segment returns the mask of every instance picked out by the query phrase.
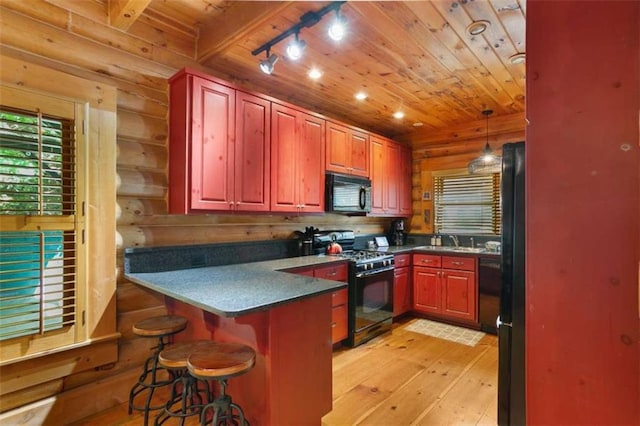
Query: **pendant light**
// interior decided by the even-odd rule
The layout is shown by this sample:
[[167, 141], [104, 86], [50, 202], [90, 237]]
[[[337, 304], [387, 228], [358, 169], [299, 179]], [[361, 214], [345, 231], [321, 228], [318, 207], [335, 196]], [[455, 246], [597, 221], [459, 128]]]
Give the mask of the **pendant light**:
[[489, 122], [488, 124], [489, 116], [494, 112], [491, 110], [481, 111], [486, 118], [486, 144], [481, 155], [477, 158], [471, 161], [468, 165], [468, 172], [471, 174], [484, 174], [497, 173], [501, 172], [502, 164], [502, 158], [494, 153], [489, 144]]

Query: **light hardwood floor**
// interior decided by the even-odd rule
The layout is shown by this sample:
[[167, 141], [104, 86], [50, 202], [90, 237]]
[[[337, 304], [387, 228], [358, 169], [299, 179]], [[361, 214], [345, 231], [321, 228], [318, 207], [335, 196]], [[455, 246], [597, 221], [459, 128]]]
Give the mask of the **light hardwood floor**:
[[475, 347], [467, 346], [405, 330], [416, 319], [409, 319], [398, 324], [392, 332], [354, 349], [342, 349], [335, 352], [333, 359], [333, 410], [323, 418], [323, 426], [352, 425], [455, 425], [497, 424], [497, 338], [486, 334]]
[[[495, 336], [485, 335], [476, 346], [472, 347], [408, 331], [406, 327], [417, 319], [408, 318], [395, 325], [393, 331], [356, 348], [340, 348], [333, 353], [333, 410], [322, 419], [322, 426], [380, 425], [389, 426], [418, 425], [497, 425], [497, 367], [498, 363], [497, 340]], [[110, 425], [131, 426], [143, 424], [140, 413], [128, 415], [126, 403], [76, 423], [80, 425]], [[196, 425], [195, 418], [186, 424]], [[171, 421], [164, 424], [178, 424]]]

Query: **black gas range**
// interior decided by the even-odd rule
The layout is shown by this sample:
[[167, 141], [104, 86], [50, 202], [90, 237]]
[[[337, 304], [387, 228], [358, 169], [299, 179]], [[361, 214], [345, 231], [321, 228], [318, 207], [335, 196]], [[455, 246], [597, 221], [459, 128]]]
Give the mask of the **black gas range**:
[[393, 314], [393, 300], [394, 258], [393, 254], [373, 249], [354, 250], [355, 240], [355, 232], [347, 230], [332, 230], [328, 231], [318, 231], [314, 236], [314, 252], [319, 253], [324, 253], [329, 245], [334, 242], [340, 244], [343, 251], [335, 256], [349, 260], [348, 311], [348, 333], [347, 344], [353, 347], [363, 343], [381, 334], [391, 330]]

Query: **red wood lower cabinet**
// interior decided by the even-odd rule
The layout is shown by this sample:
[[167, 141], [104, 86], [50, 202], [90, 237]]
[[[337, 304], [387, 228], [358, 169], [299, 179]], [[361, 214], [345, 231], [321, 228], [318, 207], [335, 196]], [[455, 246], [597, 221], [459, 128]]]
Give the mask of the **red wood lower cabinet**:
[[[331, 293], [332, 301], [332, 319], [331, 323], [332, 337], [332, 343], [336, 344], [347, 338], [348, 332], [347, 326], [348, 314], [348, 294], [346, 289], [342, 289]], [[338, 264], [290, 270], [288, 272], [304, 275], [335, 281], [348, 282], [348, 269], [346, 261]]]
[[246, 344], [255, 349], [257, 354], [255, 367], [247, 373], [229, 380], [228, 391], [234, 401], [241, 405], [251, 426], [272, 425], [319, 425], [322, 417], [332, 409], [332, 354], [331, 331], [327, 325], [331, 320], [331, 294], [322, 295], [279, 306], [272, 309], [232, 318], [218, 316], [170, 298], [165, 298], [169, 313], [186, 316], [190, 322], [187, 329], [176, 336], [176, 341], [186, 341], [196, 339], [209, 339], [222, 342], [236, 342]]
[[438, 314], [442, 313], [441, 283], [440, 278], [440, 269], [414, 266], [414, 274], [413, 278], [414, 292], [414, 309], [421, 312]]
[[414, 267], [413, 277], [414, 295], [414, 310], [426, 314], [433, 314], [439, 317], [471, 323], [477, 323], [477, 305], [478, 301], [477, 292], [476, 265], [477, 259], [473, 257], [443, 256], [420, 254], [415, 254], [413, 259]]
[[396, 254], [394, 260], [395, 264], [394, 277], [394, 291], [393, 316], [396, 317], [411, 310], [413, 305], [412, 300], [411, 271], [410, 264], [411, 254]]
[[442, 312], [445, 316], [471, 321], [475, 321], [477, 299], [475, 293], [475, 273], [468, 271], [449, 271], [443, 270], [442, 281]]

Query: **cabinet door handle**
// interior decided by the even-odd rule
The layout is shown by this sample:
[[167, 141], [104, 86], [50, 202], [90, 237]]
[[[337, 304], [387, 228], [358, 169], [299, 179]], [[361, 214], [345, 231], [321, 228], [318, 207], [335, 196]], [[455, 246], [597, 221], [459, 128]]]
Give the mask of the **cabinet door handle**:
[[331, 325], [332, 328], [334, 328], [338, 325], [337, 324], [336, 322], [332, 322]]
[[327, 276], [333, 276], [337, 275], [337, 271], [333, 271], [329, 273], [328, 272]]
[[455, 265], [464, 265], [464, 262], [457, 261], [453, 261], [452, 264]]
[[429, 259], [422, 259], [421, 262], [424, 263], [432, 263], [433, 261]]

